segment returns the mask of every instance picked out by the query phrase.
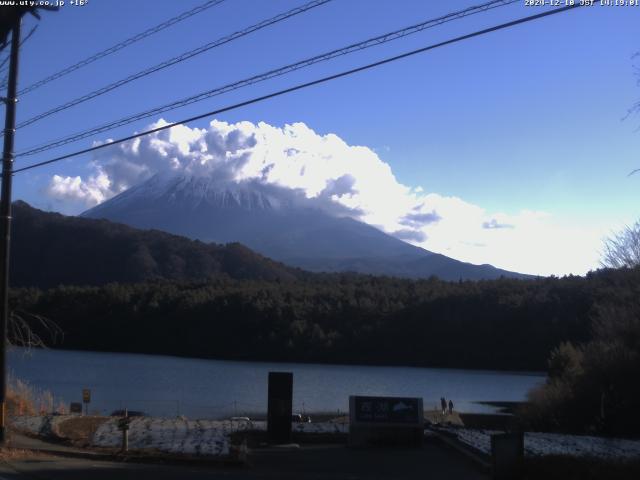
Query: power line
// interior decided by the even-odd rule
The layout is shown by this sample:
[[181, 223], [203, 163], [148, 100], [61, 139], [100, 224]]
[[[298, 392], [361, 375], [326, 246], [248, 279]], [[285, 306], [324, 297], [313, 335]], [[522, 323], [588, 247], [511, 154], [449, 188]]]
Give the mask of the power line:
[[122, 118], [118, 120], [38, 146], [31, 147], [17, 154], [16, 157], [33, 155], [44, 151], [71, 143], [150, 117], [235, 90], [281, 76], [303, 68], [341, 56], [382, 44], [461, 18], [518, 2], [521, 0], [494, 0], [489, 2], [429, 20], [338, 49], [325, 53], [220, 87], [207, 91], [158, 107]]
[[[38, 27], [37, 23], [29, 32], [20, 42], [19, 46], [22, 47], [36, 31]], [[6, 71], [10, 68], [8, 67], [7, 63], [10, 59], [10, 55], [7, 55], [0, 64], [0, 75]], [[6, 88], [8, 81], [8, 71], [7, 74], [0, 84], [0, 89]]]
[[441, 47], [466, 40], [489, 33], [518, 25], [584, 6], [577, 3], [515, 20], [424, 47], [359, 67], [328, 76], [271, 93], [229, 106], [185, 119], [169, 124], [92, 147], [17, 169], [12, 173], [18, 173], [67, 159], [118, 144], [181, 125], [253, 104], [347, 76], [383, 65]]
[[148, 68], [117, 81], [44, 112], [18, 124], [16, 128], [21, 128], [36, 122], [49, 116], [90, 100], [146, 76], [187, 60], [202, 53], [230, 42], [272, 25], [280, 22], [332, 1], [333, 0], [313, 0], [313, 1], [282, 13], [229, 35], [223, 37]]
[[75, 134], [20, 152], [17, 156], [25, 156], [34, 154], [81, 140], [85, 138], [117, 128], [137, 121], [238, 89], [295, 71], [323, 61], [327, 61], [337, 57], [385, 43], [455, 20], [474, 14], [518, 2], [520, 0], [494, 0], [487, 3], [475, 6], [398, 30], [310, 58], [239, 81], [180, 100], [136, 114]]
[[44, 85], [69, 74], [98, 60], [116, 52], [182, 21], [215, 6], [226, 0], [210, 0], [183, 13], [135, 35], [119, 43], [86, 58], [35, 83], [19, 91], [19, 95], [23, 95], [37, 89]]
[[[8, 71], [8, 62], [10, 58], [10, 55], [7, 55], [0, 63], [0, 75], [5, 74], [5, 76], [7, 75]], [[4, 79], [0, 85], [0, 88], [6, 87], [7, 82]]]
[[10, 55], [7, 55], [0, 63], [0, 74], [4, 73], [7, 69], [8, 71], [8, 66], [7, 64], [10, 57]]

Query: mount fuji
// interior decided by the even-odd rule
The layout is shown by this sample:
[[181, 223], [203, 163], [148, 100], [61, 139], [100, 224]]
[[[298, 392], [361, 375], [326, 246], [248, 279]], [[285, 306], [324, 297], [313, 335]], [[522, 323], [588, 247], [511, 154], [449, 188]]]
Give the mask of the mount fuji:
[[433, 275], [445, 280], [469, 279], [473, 280], [506, 277], [524, 278], [529, 276], [495, 268], [490, 265], [475, 265], [458, 261], [406, 243], [369, 225], [346, 216], [327, 213], [327, 199], [309, 199], [301, 192], [255, 181], [233, 182], [216, 180], [210, 177], [158, 174], [80, 215], [84, 217], [105, 219], [144, 229], [156, 229], [207, 242], [225, 243], [239, 242], [261, 254], [289, 265], [312, 271], [346, 271], [413, 278], [426, 278]]

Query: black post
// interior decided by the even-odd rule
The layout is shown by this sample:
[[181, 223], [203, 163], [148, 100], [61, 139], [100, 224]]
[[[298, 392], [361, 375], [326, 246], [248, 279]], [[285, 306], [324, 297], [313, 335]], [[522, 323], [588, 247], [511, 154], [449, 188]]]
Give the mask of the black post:
[[4, 445], [6, 440], [6, 361], [7, 327], [9, 319], [8, 294], [9, 286], [9, 271], [11, 220], [11, 196], [13, 161], [17, 92], [18, 60], [19, 56], [21, 17], [18, 16], [12, 30], [12, 37], [6, 102], [6, 109], [2, 166], [2, 188], [0, 200], [1, 246], [0, 254], [2, 259], [0, 283], [0, 417], [0, 445]]
[[268, 441], [273, 444], [283, 444], [290, 443], [291, 439], [292, 415], [293, 373], [287, 372], [269, 372], [268, 379], [268, 404], [267, 425]]

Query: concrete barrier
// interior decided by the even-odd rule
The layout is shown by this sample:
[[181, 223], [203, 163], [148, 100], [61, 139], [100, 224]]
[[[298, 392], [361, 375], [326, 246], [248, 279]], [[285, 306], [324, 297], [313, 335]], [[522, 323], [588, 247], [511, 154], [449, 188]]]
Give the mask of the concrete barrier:
[[495, 434], [491, 435], [491, 451], [493, 480], [512, 480], [521, 478], [524, 455], [524, 436], [523, 432], [509, 433]]

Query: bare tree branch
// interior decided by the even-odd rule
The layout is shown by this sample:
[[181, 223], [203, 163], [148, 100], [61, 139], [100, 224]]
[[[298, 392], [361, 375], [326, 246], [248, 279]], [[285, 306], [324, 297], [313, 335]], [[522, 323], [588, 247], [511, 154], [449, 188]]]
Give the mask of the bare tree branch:
[[640, 265], [640, 219], [632, 226], [627, 226], [621, 231], [605, 240], [604, 249], [602, 256], [601, 265], [606, 268], [621, 268], [625, 267], [632, 268]]
[[[8, 327], [8, 336], [9, 342], [13, 345], [28, 348], [46, 348], [48, 344], [53, 344], [57, 342], [58, 337], [63, 338], [64, 334], [61, 328], [54, 322], [44, 317], [39, 315], [21, 311], [16, 309], [12, 311]], [[45, 338], [43, 338], [38, 332], [44, 332]]]

